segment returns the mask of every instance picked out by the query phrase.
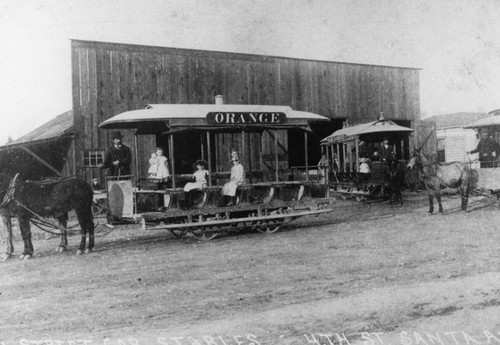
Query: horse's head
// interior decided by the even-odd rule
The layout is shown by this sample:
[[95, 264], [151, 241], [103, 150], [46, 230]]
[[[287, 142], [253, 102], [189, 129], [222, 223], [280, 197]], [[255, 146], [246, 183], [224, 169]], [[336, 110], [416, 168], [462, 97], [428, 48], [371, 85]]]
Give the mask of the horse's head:
[[422, 164], [422, 157], [421, 150], [419, 149], [415, 149], [412, 154], [410, 159], [407, 164], [407, 168], [410, 169], [412, 169], [417, 166]]

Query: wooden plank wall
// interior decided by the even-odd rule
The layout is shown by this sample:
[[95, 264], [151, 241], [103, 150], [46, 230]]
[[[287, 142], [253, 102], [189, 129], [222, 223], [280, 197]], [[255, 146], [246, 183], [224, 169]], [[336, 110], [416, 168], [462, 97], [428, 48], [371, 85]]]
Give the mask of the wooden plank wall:
[[[141, 109], [149, 103], [213, 103], [215, 94], [223, 94], [226, 103], [290, 105], [294, 109], [314, 112], [333, 118], [348, 118], [351, 124], [374, 120], [382, 111], [387, 119], [416, 120], [420, 119], [419, 100], [419, 72], [415, 69], [365, 65], [217, 52], [141, 46], [85, 41], [72, 41], [72, 82], [76, 137], [77, 171], [82, 171], [84, 149], [103, 149], [109, 145], [109, 132], [97, 128], [97, 124], [123, 111]], [[155, 145], [155, 139], [150, 136], [141, 136], [139, 142], [139, 155], [143, 169], [141, 175], [146, 175], [147, 161]], [[263, 133], [262, 148], [266, 154], [274, 154], [274, 141], [268, 133]], [[258, 153], [258, 145], [247, 143], [247, 156], [252, 157]], [[125, 142], [133, 149], [133, 134], [124, 130]], [[226, 137], [219, 141], [219, 152], [227, 157], [227, 147], [222, 147], [221, 142], [231, 139]], [[285, 146], [287, 139], [286, 131], [279, 134], [279, 141]], [[258, 136], [251, 135], [247, 139], [255, 141]], [[253, 161], [256, 168], [263, 168]]]

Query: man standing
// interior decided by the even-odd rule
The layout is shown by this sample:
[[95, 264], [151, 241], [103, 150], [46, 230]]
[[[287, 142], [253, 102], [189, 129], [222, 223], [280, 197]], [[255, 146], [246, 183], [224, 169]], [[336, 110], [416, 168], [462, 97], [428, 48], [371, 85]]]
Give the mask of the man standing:
[[[105, 157], [104, 163], [99, 165], [100, 168], [109, 169], [108, 177], [113, 177], [130, 176], [130, 165], [132, 160], [130, 148], [122, 144], [122, 134], [118, 131], [113, 131], [111, 137], [113, 144], [107, 149]], [[130, 177], [126, 177], [127, 179]]]
[[387, 162], [391, 157], [392, 152], [393, 154], [393, 149], [391, 145], [389, 145], [389, 140], [386, 138], [384, 138], [380, 147], [379, 152], [380, 160], [383, 162]]
[[469, 154], [479, 153], [479, 160], [481, 163], [481, 168], [485, 168], [494, 167], [495, 163], [498, 159], [498, 155], [500, 154], [500, 145], [493, 139], [493, 135], [485, 131], [481, 132], [481, 138], [476, 149], [466, 152]]

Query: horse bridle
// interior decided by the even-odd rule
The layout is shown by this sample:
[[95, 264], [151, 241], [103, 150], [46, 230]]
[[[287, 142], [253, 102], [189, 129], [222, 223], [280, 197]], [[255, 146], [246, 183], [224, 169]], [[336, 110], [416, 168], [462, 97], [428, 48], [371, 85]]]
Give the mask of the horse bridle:
[[5, 207], [13, 201], [15, 201], [15, 196], [14, 198], [15, 191], [15, 187], [19, 174], [18, 172], [10, 182], [8, 188], [3, 191], [1, 191], [1, 193], [6, 192], [3, 199], [1, 205], [0, 203], [0, 208]]

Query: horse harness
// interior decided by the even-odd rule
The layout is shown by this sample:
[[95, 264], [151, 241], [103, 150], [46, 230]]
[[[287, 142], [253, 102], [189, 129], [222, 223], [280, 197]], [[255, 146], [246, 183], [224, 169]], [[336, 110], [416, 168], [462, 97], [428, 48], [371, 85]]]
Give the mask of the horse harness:
[[[19, 174], [18, 172], [11, 181], [8, 188], [0, 192], [5, 192], [5, 194], [1, 204], [0, 203], [0, 208], [6, 208], [13, 202], [18, 206], [22, 208], [26, 211], [31, 215], [29, 218], [30, 222], [41, 230], [51, 234], [57, 235], [61, 235], [77, 231], [72, 231], [47, 221], [41, 216], [25, 205], [15, 197], [16, 185]], [[54, 232], [47, 229], [48, 227], [54, 230], [58, 230], [61, 232]], [[37, 184], [44, 184], [53, 183], [52, 181], [50, 182], [41, 182]]]

